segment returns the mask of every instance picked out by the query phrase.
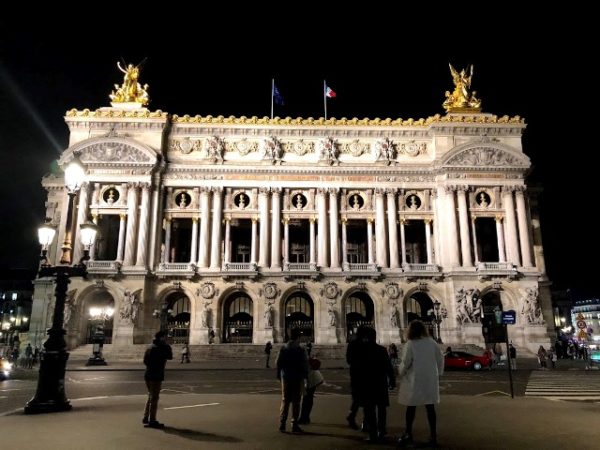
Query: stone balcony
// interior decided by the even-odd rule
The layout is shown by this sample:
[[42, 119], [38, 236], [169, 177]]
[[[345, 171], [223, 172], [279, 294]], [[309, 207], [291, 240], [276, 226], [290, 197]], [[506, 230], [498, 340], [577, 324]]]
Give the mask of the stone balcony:
[[403, 274], [408, 278], [437, 278], [441, 277], [441, 272], [439, 267], [435, 264], [411, 263], [405, 263], [402, 268], [403, 270]]
[[160, 278], [164, 278], [169, 276], [180, 277], [192, 278], [196, 272], [196, 268], [195, 264], [191, 263], [160, 263], [158, 268], [156, 271], [156, 275]]
[[518, 274], [516, 266], [514, 264], [507, 262], [479, 262], [476, 266], [476, 270], [480, 279], [490, 278], [495, 276], [506, 277], [510, 279], [515, 279]]
[[287, 280], [298, 278], [307, 278], [316, 279], [320, 276], [320, 272], [318, 267], [316, 263], [284, 263], [283, 271], [284, 277]]
[[121, 267], [121, 262], [117, 261], [88, 260], [86, 264], [88, 274], [93, 275], [116, 275], [120, 273]]
[[256, 279], [258, 276], [258, 268], [257, 264], [253, 262], [249, 263], [227, 262], [222, 265], [221, 276], [226, 280], [232, 278], [245, 278]]

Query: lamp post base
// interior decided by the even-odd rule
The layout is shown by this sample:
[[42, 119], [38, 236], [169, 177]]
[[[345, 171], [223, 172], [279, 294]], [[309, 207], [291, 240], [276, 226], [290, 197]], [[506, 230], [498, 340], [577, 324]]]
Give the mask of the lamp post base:
[[67, 351], [43, 351], [40, 363], [40, 372], [36, 394], [27, 404], [24, 409], [25, 414], [35, 414], [57, 412], [70, 410], [72, 407], [66, 396], [64, 387], [65, 383], [64, 379], [65, 377], [66, 365], [69, 355]]

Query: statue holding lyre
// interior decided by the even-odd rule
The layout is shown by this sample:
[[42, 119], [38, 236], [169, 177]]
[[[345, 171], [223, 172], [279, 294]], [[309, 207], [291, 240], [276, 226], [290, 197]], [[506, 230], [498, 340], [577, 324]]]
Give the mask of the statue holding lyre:
[[117, 66], [124, 75], [124, 77], [122, 85], [115, 84], [115, 88], [109, 96], [113, 104], [118, 103], [136, 103], [143, 106], [147, 105], [149, 101], [148, 90], [148, 85], [146, 84], [142, 87], [138, 80], [139, 80], [140, 68], [144, 61], [136, 66], [128, 63], [124, 69], [120, 62], [117, 62]]
[[443, 106], [447, 112], [479, 112], [481, 109], [481, 102], [476, 96], [476, 91], [470, 92], [471, 82], [473, 74], [473, 65], [470, 66], [469, 71], [463, 69], [459, 72], [449, 63], [450, 70], [455, 87], [453, 92], [447, 91], [445, 92], [446, 99], [443, 104]]

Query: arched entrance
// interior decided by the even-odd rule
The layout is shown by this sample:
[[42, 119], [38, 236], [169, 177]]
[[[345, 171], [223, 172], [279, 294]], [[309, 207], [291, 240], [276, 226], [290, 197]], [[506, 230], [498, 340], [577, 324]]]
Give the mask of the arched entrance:
[[500, 323], [501, 321], [500, 317], [503, 310], [502, 304], [499, 292], [495, 291], [489, 291], [481, 297], [482, 316], [482, 332], [486, 343], [504, 342], [506, 338], [505, 335], [505, 327]]
[[223, 343], [252, 343], [253, 335], [253, 318], [252, 314], [253, 308], [253, 303], [251, 298], [245, 293], [238, 292], [231, 295], [224, 303], [224, 312]]
[[115, 302], [111, 294], [106, 290], [97, 290], [90, 293], [90, 296], [85, 303], [87, 310], [83, 311], [84, 316], [87, 317], [87, 322], [85, 340], [85, 344], [93, 343], [93, 335], [99, 332], [104, 332], [104, 343], [108, 344], [112, 343], [113, 328], [114, 306]]
[[375, 328], [374, 319], [374, 305], [370, 296], [364, 292], [355, 292], [348, 297], [345, 302], [346, 335], [347, 339], [347, 342], [350, 342], [357, 331], [359, 326], [365, 326]]
[[314, 305], [312, 300], [309, 295], [303, 292], [297, 292], [290, 295], [285, 303], [285, 341], [289, 341], [291, 329], [296, 328], [301, 329], [301, 342], [310, 342], [314, 341]]
[[405, 313], [405, 326], [408, 326], [409, 323], [414, 320], [419, 320], [423, 322], [429, 331], [430, 336], [435, 336], [434, 329], [433, 313], [434, 309], [433, 301], [431, 299], [425, 292], [415, 292], [406, 300]]
[[165, 301], [170, 312], [167, 319], [167, 326], [170, 339], [173, 344], [189, 344], [189, 332], [191, 316], [191, 303], [187, 295], [180, 292], [173, 292], [166, 297]]

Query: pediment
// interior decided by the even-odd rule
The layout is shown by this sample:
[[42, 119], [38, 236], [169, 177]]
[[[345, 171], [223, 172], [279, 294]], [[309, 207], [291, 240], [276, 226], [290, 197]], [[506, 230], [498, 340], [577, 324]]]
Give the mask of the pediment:
[[441, 167], [472, 167], [483, 168], [487, 167], [492, 168], [513, 168], [526, 169], [531, 166], [530, 160], [526, 155], [500, 143], [480, 143], [476, 144], [470, 143], [455, 148], [449, 152], [441, 163]]
[[78, 153], [83, 163], [91, 166], [98, 165], [125, 165], [129, 166], [134, 165], [154, 166], [157, 161], [157, 154], [153, 149], [145, 145], [127, 138], [107, 137], [95, 138], [80, 142], [68, 148], [61, 157], [59, 164], [62, 165], [67, 162], [72, 158], [73, 153]]

